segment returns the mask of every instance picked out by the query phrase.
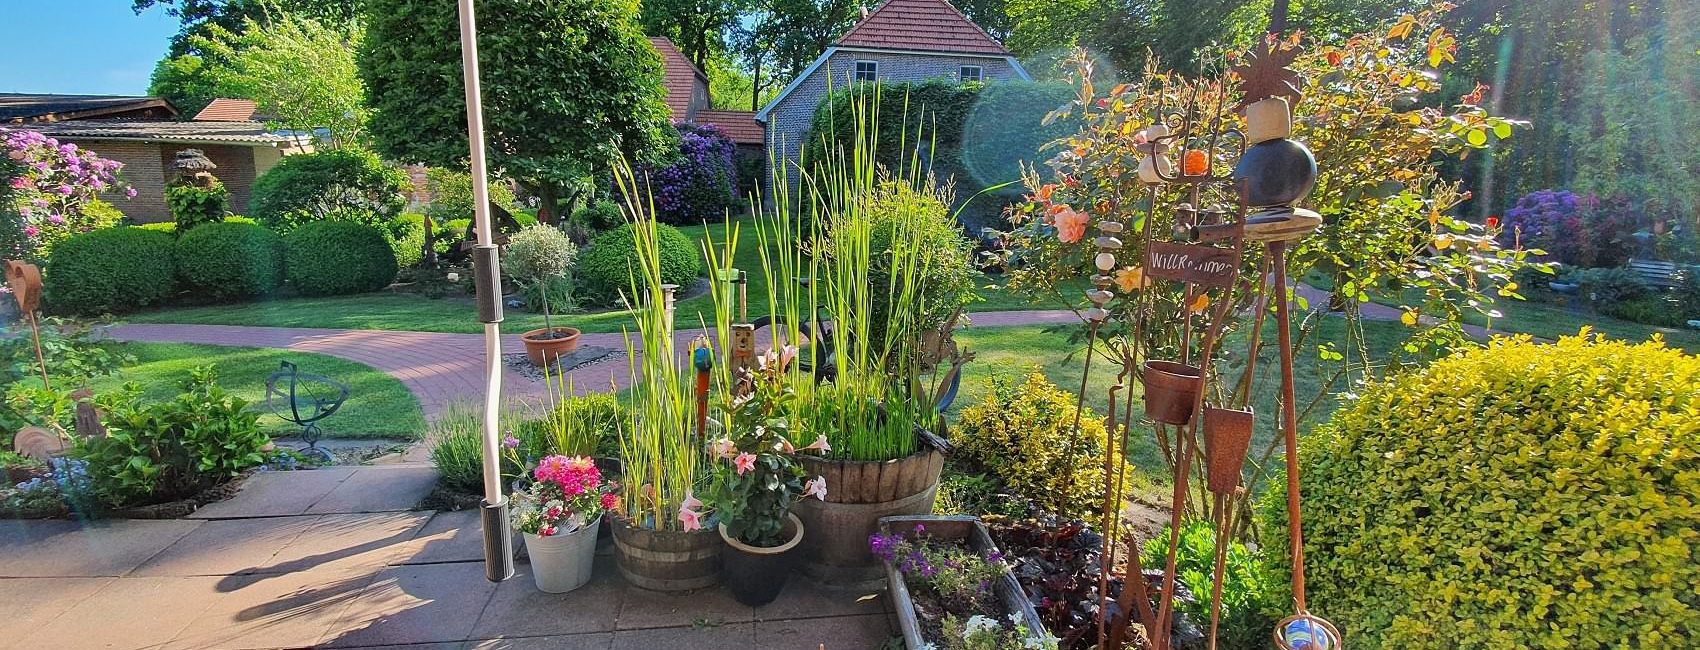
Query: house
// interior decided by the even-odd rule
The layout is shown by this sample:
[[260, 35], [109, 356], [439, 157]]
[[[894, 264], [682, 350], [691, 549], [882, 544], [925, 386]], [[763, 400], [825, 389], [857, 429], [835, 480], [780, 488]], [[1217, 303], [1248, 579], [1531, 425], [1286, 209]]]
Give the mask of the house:
[[[651, 37], [650, 41], [663, 60], [666, 102], [672, 112], [672, 121], [716, 127], [736, 145], [735, 157], [743, 167], [753, 160], [757, 168], [765, 158], [765, 132], [752, 111], [713, 110], [708, 77], [687, 58], [670, 40], [664, 37]], [[754, 188], [739, 187], [740, 195]]]
[[[947, 77], [969, 83], [1032, 79], [1017, 60], [998, 42], [946, 0], [888, 0], [865, 15], [753, 117], [762, 124], [772, 160], [795, 162], [817, 107], [831, 89], [861, 82], [905, 82]], [[798, 174], [788, 174], [793, 191], [799, 184]]]
[[231, 194], [231, 211], [246, 213], [253, 180], [276, 164], [285, 155], [311, 150], [311, 138], [273, 133], [263, 122], [255, 121], [252, 101], [217, 99], [191, 121], [176, 121], [177, 110], [162, 98], [148, 97], [0, 94], [0, 128], [30, 129], [89, 150], [105, 158], [123, 163], [122, 177], [138, 192], [133, 199], [114, 198], [113, 204], [137, 222], [169, 221], [171, 216], [164, 200], [164, 185], [175, 177], [174, 161], [178, 150], [199, 149], [219, 167], [214, 172]]

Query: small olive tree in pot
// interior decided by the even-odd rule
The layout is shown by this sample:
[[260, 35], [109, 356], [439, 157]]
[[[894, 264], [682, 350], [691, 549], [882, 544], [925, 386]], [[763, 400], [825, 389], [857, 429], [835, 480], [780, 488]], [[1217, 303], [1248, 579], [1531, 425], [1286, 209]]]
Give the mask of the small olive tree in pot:
[[549, 225], [537, 225], [521, 231], [510, 238], [506, 248], [506, 269], [510, 278], [519, 284], [529, 287], [538, 298], [545, 322], [545, 328], [525, 332], [521, 337], [530, 360], [534, 365], [543, 366], [553, 363], [562, 355], [569, 354], [576, 350], [581, 331], [568, 327], [557, 328], [552, 325], [550, 300], [551, 294], [558, 294], [560, 287], [565, 286], [578, 251], [576, 247], [564, 233]]

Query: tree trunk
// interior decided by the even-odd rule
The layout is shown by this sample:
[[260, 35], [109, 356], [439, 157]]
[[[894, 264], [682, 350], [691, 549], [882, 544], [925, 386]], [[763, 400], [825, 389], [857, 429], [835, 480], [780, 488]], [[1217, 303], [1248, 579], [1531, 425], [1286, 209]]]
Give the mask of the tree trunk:
[[538, 219], [541, 223], [552, 224], [556, 223], [558, 188], [552, 183], [545, 182], [539, 184], [537, 190], [539, 201]]
[[422, 255], [423, 266], [427, 268], [435, 268], [437, 262], [434, 244], [434, 222], [431, 217], [425, 216], [422, 220], [424, 231], [424, 239]]

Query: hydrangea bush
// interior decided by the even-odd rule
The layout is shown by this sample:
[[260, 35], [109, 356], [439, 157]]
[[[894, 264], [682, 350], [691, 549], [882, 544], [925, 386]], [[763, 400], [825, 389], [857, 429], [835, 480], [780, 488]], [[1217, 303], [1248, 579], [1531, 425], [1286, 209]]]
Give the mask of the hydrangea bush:
[[5, 182], [5, 193], [0, 196], [0, 234], [0, 258], [19, 258], [38, 263], [45, 260], [53, 245], [72, 235], [114, 225], [117, 215], [115, 211], [98, 209], [100, 193], [120, 191], [132, 199], [136, 192], [120, 179], [121, 162], [101, 158], [92, 152], [34, 131], [22, 130], [0, 130], [0, 146], [4, 151], [4, 163], [0, 163], [0, 181]]
[[647, 179], [653, 198], [656, 217], [663, 223], [690, 225], [723, 218], [725, 211], [736, 203], [735, 185], [736, 173], [733, 157], [735, 145], [721, 130], [711, 125], [678, 124], [680, 145], [678, 157], [666, 166], [646, 168], [642, 173]]

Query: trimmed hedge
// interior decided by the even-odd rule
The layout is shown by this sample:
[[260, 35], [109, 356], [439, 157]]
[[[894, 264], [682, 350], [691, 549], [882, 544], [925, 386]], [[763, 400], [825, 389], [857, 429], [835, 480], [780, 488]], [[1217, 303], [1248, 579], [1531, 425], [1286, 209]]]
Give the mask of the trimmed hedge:
[[[580, 254], [575, 274], [579, 296], [587, 305], [615, 306], [622, 292], [629, 295], [635, 246], [632, 224], [626, 224], [595, 236], [588, 248]], [[692, 287], [702, 272], [701, 254], [695, 243], [676, 228], [665, 224], [656, 224], [662, 278], [663, 282], [687, 288]]]
[[178, 273], [184, 287], [199, 297], [221, 300], [241, 299], [267, 294], [277, 289], [283, 282], [283, 245], [280, 236], [263, 227], [252, 223], [227, 222], [202, 224], [182, 234], [177, 241], [175, 249]]
[[286, 274], [289, 284], [304, 295], [339, 295], [376, 291], [390, 285], [398, 271], [397, 260], [389, 238], [384, 231], [376, 227], [349, 221], [320, 221], [302, 224], [285, 236]]
[[[1365, 649], [1516, 648], [1581, 650], [1615, 648], [1689, 648], [1700, 644], [1700, 361], [1654, 341], [1637, 345], [1580, 336], [1540, 345], [1525, 337], [1500, 340], [1369, 387], [1302, 443], [1301, 472], [1310, 607], [1337, 624], [1352, 646]], [[1283, 489], [1265, 494], [1267, 556], [1288, 557]]]
[[252, 186], [249, 213], [264, 225], [280, 232], [286, 232], [306, 222], [331, 219], [363, 220], [354, 215], [373, 214], [367, 223], [384, 223], [401, 212], [412, 184], [405, 173], [398, 168], [387, 165], [371, 152], [353, 148], [343, 148], [307, 154], [286, 156], [274, 167], [256, 179]]
[[44, 272], [44, 300], [53, 311], [66, 314], [95, 315], [106, 313], [120, 313], [163, 302], [175, 292], [175, 265], [173, 257], [173, 236], [166, 233], [131, 227], [118, 227], [92, 231], [74, 236], [55, 246]]

